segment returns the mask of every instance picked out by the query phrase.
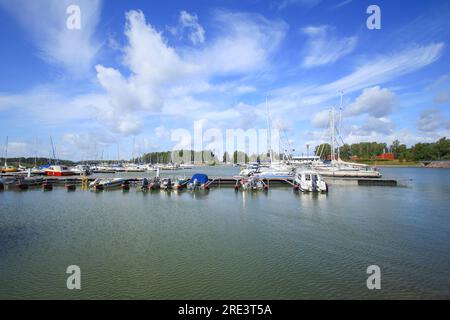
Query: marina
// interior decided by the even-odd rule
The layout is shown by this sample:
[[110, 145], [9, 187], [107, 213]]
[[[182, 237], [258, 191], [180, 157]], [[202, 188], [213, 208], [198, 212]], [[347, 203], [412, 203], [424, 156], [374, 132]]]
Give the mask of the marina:
[[[380, 168], [385, 180], [408, 181], [406, 186], [388, 187], [361, 187], [352, 179], [327, 180], [330, 189], [324, 194], [297, 192], [289, 185], [272, 183], [267, 191], [234, 192], [232, 184], [213, 187], [209, 190], [157, 191], [139, 192], [133, 185], [127, 193], [119, 188], [95, 192], [82, 191], [77, 181], [76, 192], [68, 192], [63, 183], [55, 184], [52, 191], [43, 191], [41, 186], [30, 187], [27, 191], [0, 191], [0, 251], [2, 275], [0, 282], [0, 297], [45, 298], [124, 299], [134, 298], [151, 299], [227, 299], [231, 298], [252, 299], [299, 299], [304, 298], [387, 299], [448, 298], [450, 261], [448, 255], [450, 248], [447, 196], [450, 191], [450, 171], [443, 169], [407, 168]], [[369, 264], [377, 264], [385, 271], [382, 290], [373, 293], [365, 287], [366, 269]], [[218, 177], [230, 178], [239, 173], [239, 167], [199, 167], [179, 174], [190, 178], [197, 172], [205, 172], [209, 178]], [[82, 291], [65, 290], [65, 267], [74, 263], [81, 267], [84, 277]], [[102, 177], [107, 180], [117, 176], [141, 179], [150, 175], [142, 173], [121, 173]], [[65, 177], [48, 177], [53, 181], [69, 179]], [[170, 175], [161, 173], [162, 179]]]
[[305, 309], [294, 300], [450, 300], [450, 2], [444, 0], [407, 2], [381, 0], [374, 4], [350, 0], [198, 1], [0, 0], [0, 22], [3, 43], [0, 62], [0, 300], [144, 300], [151, 315], [163, 313], [163, 318], [252, 318], [257, 315], [288, 319], [280, 313], [302, 315]]
[[[56, 186], [81, 186], [84, 184], [89, 185], [97, 180], [102, 182], [102, 178], [91, 176], [82, 177], [78, 176], [74, 177], [21, 177], [8, 175], [4, 175], [2, 183], [4, 190], [19, 189], [25, 185], [29, 187], [38, 187], [49, 184]], [[340, 180], [348, 185], [354, 184], [364, 186], [397, 186], [397, 181], [394, 179], [384, 179], [362, 178], [355, 177], [351, 178], [340, 178], [340, 179], [324, 177], [324, 181], [331, 184], [340, 183], [335, 180]], [[208, 178], [207, 182], [209, 187], [231, 187], [235, 188], [242, 181], [249, 179], [241, 176], [214, 176]], [[268, 187], [286, 187], [290, 186], [295, 187], [295, 177], [284, 177], [280, 178], [274, 177], [263, 177], [259, 179]], [[134, 187], [141, 186], [145, 177], [136, 177], [114, 178], [117, 182], [111, 187], [119, 188], [123, 183], [127, 183]], [[171, 185], [174, 188], [163, 188], [166, 189], [180, 189], [175, 187], [177, 177], [171, 177]], [[104, 181], [112, 181], [108, 178], [103, 178]], [[193, 179], [185, 179], [187, 183]], [[83, 189], [89, 189], [87, 186]], [[151, 185], [149, 188], [152, 189]]]

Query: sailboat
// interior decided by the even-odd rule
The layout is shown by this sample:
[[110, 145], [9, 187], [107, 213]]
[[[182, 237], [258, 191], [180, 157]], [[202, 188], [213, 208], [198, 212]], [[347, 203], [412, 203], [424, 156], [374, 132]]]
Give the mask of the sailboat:
[[[68, 166], [56, 164], [54, 164], [47, 167], [44, 171], [46, 176], [68, 176], [75, 175], [75, 171], [74, 173]], [[56, 159], [56, 154], [54, 146], [52, 137], [50, 137], [52, 150], [54, 162], [58, 162]]]
[[18, 171], [16, 167], [7, 164], [8, 141], [8, 137], [6, 137], [5, 154], [5, 156], [4, 161], [5, 161], [4, 165], [1, 169], [1, 172], [4, 173], [9, 173], [16, 172]]
[[248, 166], [240, 172], [240, 176], [256, 176], [261, 179], [285, 179], [292, 178], [294, 174], [294, 167], [285, 161], [281, 160], [275, 161], [272, 148], [272, 134], [271, 119], [268, 105], [266, 96], [266, 115], [268, 135], [268, 148], [270, 159], [270, 165], [266, 167], [262, 166], [259, 164], [256, 166]]
[[[341, 92], [341, 98], [339, 120], [339, 127], [336, 126], [336, 116], [334, 107], [331, 108], [330, 113], [330, 132], [331, 160], [328, 164], [321, 161], [314, 161], [312, 165], [313, 168], [324, 177], [351, 178], [351, 177], [366, 178], [380, 178], [382, 175], [378, 170], [365, 164], [354, 163], [343, 161], [340, 157], [340, 152], [339, 148], [338, 137], [343, 141], [340, 135], [340, 129], [342, 121], [342, 105], [343, 95]], [[338, 149], [336, 155], [336, 143]]]

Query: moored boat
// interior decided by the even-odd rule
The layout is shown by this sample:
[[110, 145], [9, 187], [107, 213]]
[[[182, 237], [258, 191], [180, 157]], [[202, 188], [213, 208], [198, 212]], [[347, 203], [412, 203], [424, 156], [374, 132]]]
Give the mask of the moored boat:
[[117, 188], [122, 187], [120, 186], [124, 183], [128, 181], [127, 180], [122, 178], [106, 179], [101, 179], [97, 178], [97, 179], [90, 183], [89, 187], [94, 190], [103, 190]]
[[317, 171], [305, 168], [298, 168], [295, 173], [294, 180], [294, 189], [298, 189], [304, 192], [328, 192], [328, 187], [327, 183], [323, 180], [321, 176]]
[[69, 169], [69, 167], [62, 165], [52, 165], [50, 166], [44, 170], [46, 176], [69, 176], [77, 174], [73, 171]]
[[2, 167], [1, 170], [2, 173], [9, 173], [18, 172], [18, 169], [15, 167], [10, 165], [4, 164], [6, 165]]
[[172, 189], [172, 182], [171, 178], [165, 178], [161, 180], [160, 188], [164, 190], [168, 190]]
[[173, 189], [180, 190], [186, 188], [189, 181], [189, 179], [183, 178], [177, 178], [174, 183], [173, 187], [175, 188]]
[[209, 189], [209, 179], [207, 175], [206, 174], [202, 174], [198, 173], [196, 174], [194, 174], [187, 185], [187, 188], [190, 190], [205, 189]]

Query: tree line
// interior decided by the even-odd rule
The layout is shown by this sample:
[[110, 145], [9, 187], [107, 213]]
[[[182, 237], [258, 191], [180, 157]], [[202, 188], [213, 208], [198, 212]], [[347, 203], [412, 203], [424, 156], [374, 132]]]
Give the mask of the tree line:
[[[446, 160], [450, 160], [450, 140], [444, 137], [435, 142], [429, 143], [418, 143], [410, 147], [408, 147], [400, 142], [399, 140], [395, 140], [390, 146], [385, 143], [369, 142], [364, 142], [348, 145], [350, 144], [344, 144], [336, 150], [336, 154], [340, 154], [341, 159], [347, 160], [356, 157], [362, 160], [370, 160], [384, 153], [393, 153], [396, 159], [408, 161]], [[331, 158], [331, 148], [330, 144], [321, 144], [315, 148], [316, 155], [321, 157], [323, 159]]]

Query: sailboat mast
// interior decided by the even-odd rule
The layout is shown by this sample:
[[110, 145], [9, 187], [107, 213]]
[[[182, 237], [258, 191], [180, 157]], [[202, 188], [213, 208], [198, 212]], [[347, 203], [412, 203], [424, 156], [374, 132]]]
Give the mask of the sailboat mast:
[[50, 136], [52, 151], [53, 156], [53, 160], [55, 163], [53, 164], [57, 164], [56, 161], [56, 154], [53, 142], [52, 137]]
[[334, 106], [333, 106], [330, 113], [330, 126], [331, 144], [330, 143], [331, 150], [331, 161], [333, 162], [335, 159], [335, 113]]
[[[341, 138], [341, 133], [342, 119], [342, 115], [343, 97], [343, 91], [340, 91], [340, 100], [339, 117], [338, 134]], [[338, 148], [338, 160], [340, 160], [340, 148]]]
[[5, 165], [4, 163], [5, 168], [7, 167], [7, 163], [8, 151], [8, 135], [6, 138], [5, 153], [5, 157], [4, 161], [5, 159]]
[[35, 138], [35, 156], [34, 167], [37, 168], [37, 138]]
[[133, 136], [133, 140], [132, 151], [132, 162], [135, 163], [135, 158], [134, 160], [135, 154], [135, 136]]
[[272, 141], [271, 130], [270, 115], [268, 105], [268, 100], [266, 95], [266, 112], [267, 128], [268, 132], [267, 139], [269, 141], [267, 141], [269, 152], [270, 158], [270, 162], [272, 165], [273, 160], [273, 156], [271, 143]]

